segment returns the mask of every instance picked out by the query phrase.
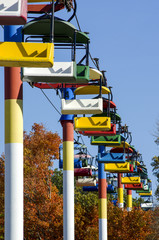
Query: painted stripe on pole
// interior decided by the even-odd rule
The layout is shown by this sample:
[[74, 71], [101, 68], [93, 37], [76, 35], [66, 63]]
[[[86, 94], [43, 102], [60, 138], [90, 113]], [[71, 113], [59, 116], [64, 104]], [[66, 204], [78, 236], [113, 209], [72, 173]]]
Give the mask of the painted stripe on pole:
[[5, 193], [5, 208], [7, 212], [5, 216], [5, 239], [8, 240], [22, 240], [23, 238], [23, 160], [22, 162], [23, 156], [23, 143], [13, 143], [9, 144], [5, 144], [5, 189], [8, 189]]
[[118, 188], [118, 199], [119, 207], [122, 208], [123, 206], [123, 188]]
[[107, 197], [106, 190], [107, 188], [106, 179], [98, 179], [99, 186], [98, 184], [99, 187], [100, 185], [99, 190], [99, 198], [106, 198]]
[[23, 101], [21, 100], [11, 99], [9, 100], [5, 100], [5, 143], [23, 143], [23, 106]]
[[127, 195], [132, 195], [132, 190], [128, 189], [127, 191]]
[[70, 141], [65, 141], [67, 142], [63, 142], [63, 170], [74, 170], [74, 142]]
[[127, 195], [127, 206], [132, 208], [132, 195]]
[[131, 207], [127, 207], [127, 211], [129, 212], [133, 209]]
[[63, 142], [68, 141], [74, 141], [74, 132], [73, 121], [68, 121], [68, 120], [66, 121], [62, 121], [63, 131]]
[[99, 219], [99, 239], [102, 240], [106, 240], [107, 238], [107, 227], [104, 226], [107, 226], [107, 219]]
[[64, 213], [63, 218], [64, 216], [64, 239], [67, 240], [74, 240], [74, 171], [68, 171], [70, 170], [65, 171], [64, 169], [63, 174], [63, 190], [64, 188], [63, 195]]
[[104, 170], [104, 164], [102, 163], [98, 163], [98, 178], [101, 179], [106, 179], [106, 172]]
[[132, 190], [127, 190], [127, 211], [131, 211], [132, 209]]
[[121, 177], [124, 175], [122, 173], [118, 173], [118, 206], [119, 208], [123, 208], [124, 207], [123, 200], [123, 184], [121, 184]]
[[100, 198], [99, 201], [99, 206], [98, 204], [99, 208], [99, 218], [102, 219], [106, 219], [107, 217], [107, 199], [103, 198]]
[[124, 204], [119, 202], [118, 205], [119, 208], [123, 208], [124, 206]]
[[[5, 67], [5, 99], [21, 99], [23, 98], [22, 83], [20, 79], [20, 73], [21, 69], [16, 67], [11, 68]], [[19, 81], [15, 81], [15, 79], [19, 79]], [[13, 82], [14, 79], [14, 84]]]
[[121, 182], [121, 177], [124, 175], [122, 173], [118, 173], [118, 188], [123, 188], [123, 184]]

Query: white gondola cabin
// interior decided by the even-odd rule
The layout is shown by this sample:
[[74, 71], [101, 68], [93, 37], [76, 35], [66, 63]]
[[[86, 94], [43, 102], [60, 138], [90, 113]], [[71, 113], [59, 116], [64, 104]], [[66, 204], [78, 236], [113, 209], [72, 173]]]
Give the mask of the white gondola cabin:
[[74, 62], [54, 62], [54, 66], [51, 68], [45, 68], [47, 69], [39, 68], [23, 68], [22, 75], [22, 81], [27, 82], [39, 82], [58, 83], [71, 81], [69, 82], [75, 82], [77, 74], [76, 73], [76, 63]]
[[0, 0], [0, 25], [23, 25], [26, 23], [27, 19], [27, 0]]
[[92, 178], [83, 178], [85, 179], [80, 179], [76, 180], [76, 186], [80, 187], [87, 186], [96, 186], [96, 179]]
[[62, 114], [96, 114], [94, 113], [99, 114], [103, 112], [103, 99], [101, 98], [97, 98], [99, 99], [78, 99], [68, 100], [62, 99], [62, 103], [61, 110]]

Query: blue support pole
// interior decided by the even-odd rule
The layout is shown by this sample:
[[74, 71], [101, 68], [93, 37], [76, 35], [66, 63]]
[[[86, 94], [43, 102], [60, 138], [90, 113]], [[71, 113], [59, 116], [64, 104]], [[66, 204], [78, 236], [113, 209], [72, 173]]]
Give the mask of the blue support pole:
[[[98, 163], [98, 182], [99, 190], [98, 188], [99, 194], [99, 240], [107, 240], [107, 187], [106, 178], [106, 174], [104, 170], [104, 164], [102, 163]], [[98, 152], [102, 154], [103, 153], [105, 152], [105, 146], [98, 146]]]
[[[62, 115], [60, 120], [63, 128], [63, 239], [66, 240], [74, 240], [75, 231], [74, 230], [74, 132], [73, 121], [74, 115]], [[69, 88], [65, 88], [63, 94], [65, 99], [74, 99], [73, 89]]]
[[[23, 103], [22, 88], [22, 82], [20, 76], [20, 68], [11, 67], [7, 67], [5, 70], [5, 240], [24, 240], [23, 233], [23, 111], [22, 107]], [[11, 42], [21, 42], [22, 40], [21, 27], [17, 26], [4, 26], [4, 41]], [[12, 49], [9, 50], [12, 51]]]

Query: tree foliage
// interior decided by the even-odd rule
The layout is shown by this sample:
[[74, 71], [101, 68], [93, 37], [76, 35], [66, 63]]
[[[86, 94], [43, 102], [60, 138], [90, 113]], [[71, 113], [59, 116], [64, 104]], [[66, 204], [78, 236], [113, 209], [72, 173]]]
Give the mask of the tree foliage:
[[[53, 161], [51, 160], [58, 158], [58, 148], [61, 141], [57, 133], [53, 133], [46, 130], [42, 124], [34, 124], [31, 131], [28, 134], [24, 131], [24, 232], [26, 240], [55, 240], [63, 240], [63, 209], [62, 188], [63, 182], [62, 171], [57, 170], [52, 171]], [[108, 238], [112, 240], [130, 240], [157, 239], [159, 213], [158, 209], [153, 212], [149, 211], [145, 212], [140, 209], [133, 209], [130, 213], [115, 206], [108, 200]], [[98, 193], [88, 192], [83, 192], [81, 188], [75, 188], [75, 240], [88, 240], [91, 238], [95, 240], [99, 239], [98, 232]], [[0, 239], [4, 239], [3, 235], [4, 213], [4, 167], [5, 159], [3, 154], [0, 159]]]
[[150, 211], [146, 212], [139, 208], [137, 209], [133, 208], [132, 212], [127, 212], [124, 208], [124, 210], [117, 208], [119, 207], [114, 207], [112, 203], [108, 202], [108, 239], [115, 240], [128, 240], [126, 239], [132, 240], [136, 239], [137, 240], [145, 240], [146, 238], [151, 232], [150, 223], [151, 225], [151, 213]]
[[[134, 206], [138, 207], [133, 209], [130, 213], [125, 210], [122, 210], [114, 206], [108, 199], [108, 239], [115, 240], [128, 240], [126, 239], [135, 240], [133, 239], [140, 240], [145, 240], [147, 236], [151, 233], [151, 211], [145, 212], [140, 208], [139, 209], [141, 199], [135, 199]], [[81, 187], [75, 187], [75, 239], [77, 240], [90, 239], [90, 236], [93, 236], [93, 240], [99, 240], [98, 233], [98, 192], [83, 192]], [[59, 190], [62, 188], [62, 175], [63, 177], [62, 171], [58, 171], [56, 168], [54, 176], [54, 182]], [[59, 181], [55, 180], [57, 175], [57, 180]]]
[[154, 168], [152, 170], [154, 175], [158, 178], [157, 181], [158, 179], [158, 183], [159, 181], [159, 157], [155, 156], [152, 158], [152, 161], [151, 166]]
[[[42, 124], [36, 124], [36, 123], [32, 126], [32, 130], [28, 133], [24, 132], [24, 235], [26, 240], [39, 239], [43, 240], [46, 239], [54, 239], [58, 240], [62, 239], [63, 231], [63, 202], [61, 196], [59, 196], [57, 188], [51, 183], [53, 160], [58, 158], [58, 150], [61, 140], [57, 133], [52, 133], [51, 131], [47, 131]], [[4, 168], [5, 160], [4, 156], [1, 156], [0, 161], [0, 235], [1, 239], [4, 239], [4, 234], [3, 236], [4, 228]]]
[[52, 179], [52, 183], [57, 187], [59, 194], [63, 194], [63, 174], [62, 170], [58, 170], [57, 167], [55, 170], [54, 168]]
[[[153, 167], [152, 172], [153, 170], [153, 173], [157, 178], [158, 183], [159, 183], [159, 157], [155, 156], [152, 158], [151, 166]], [[158, 202], [159, 200], [159, 184], [158, 184], [156, 189], [155, 194]]]
[[147, 236], [146, 240], [155, 240], [159, 239], [159, 207], [156, 207], [152, 213], [152, 222], [150, 228], [151, 226], [151, 234]]
[[62, 235], [62, 198], [58, 195], [58, 191], [56, 187], [51, 184], [51, 178], [53, 173], [52, 169], [53, 165], [53, 161], [51, 160], [58, 158], [58, 151], [61, 140], [57, 133], [52, 133], [51, 131], [47, 131], [42, 124], [34, 124], [29, 134], [24, 133], [24, 199], [25, 201], [24, 220], [25, 226], [24, 224], [25, 237], [27, 240], [36, 239], [61, 239]]
[[80, 240], [84, 240], [82, 239], [89, 240], [91, 235], [92, 237], [93, 235], [93, 240], [98, 239], [98, 193], [96, 192], [83, 192], [82, 188], [80, 187], [76, 187], [75, 190], [75, 239]]
[[[78, 240], [84, 240], [82, 239], [89, 240], [90, 238], [90, 234], [92, 235], [93, 233], [93, 240], [98, 239], [98, 193], [96, 192], [83, 192], [82, 188], [78, 187], [75, 187], [75, 239]], [[61, 170], [60, 171], [56, 169], [55, 168], [52, 178], [52, 182], [57, 188], [59, 192], [59, 194], [63, 194], [63, 174]]]

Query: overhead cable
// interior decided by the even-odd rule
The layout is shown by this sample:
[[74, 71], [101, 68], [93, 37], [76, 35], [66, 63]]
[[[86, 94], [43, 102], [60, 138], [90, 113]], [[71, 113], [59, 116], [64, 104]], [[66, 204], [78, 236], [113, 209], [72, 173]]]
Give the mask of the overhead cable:
[[59, 111], [51, 101], [49, 98], [42, 89], [40, 89], [41, 91], [50, 103], [57, 112], [61, 115], [61, 113]]

